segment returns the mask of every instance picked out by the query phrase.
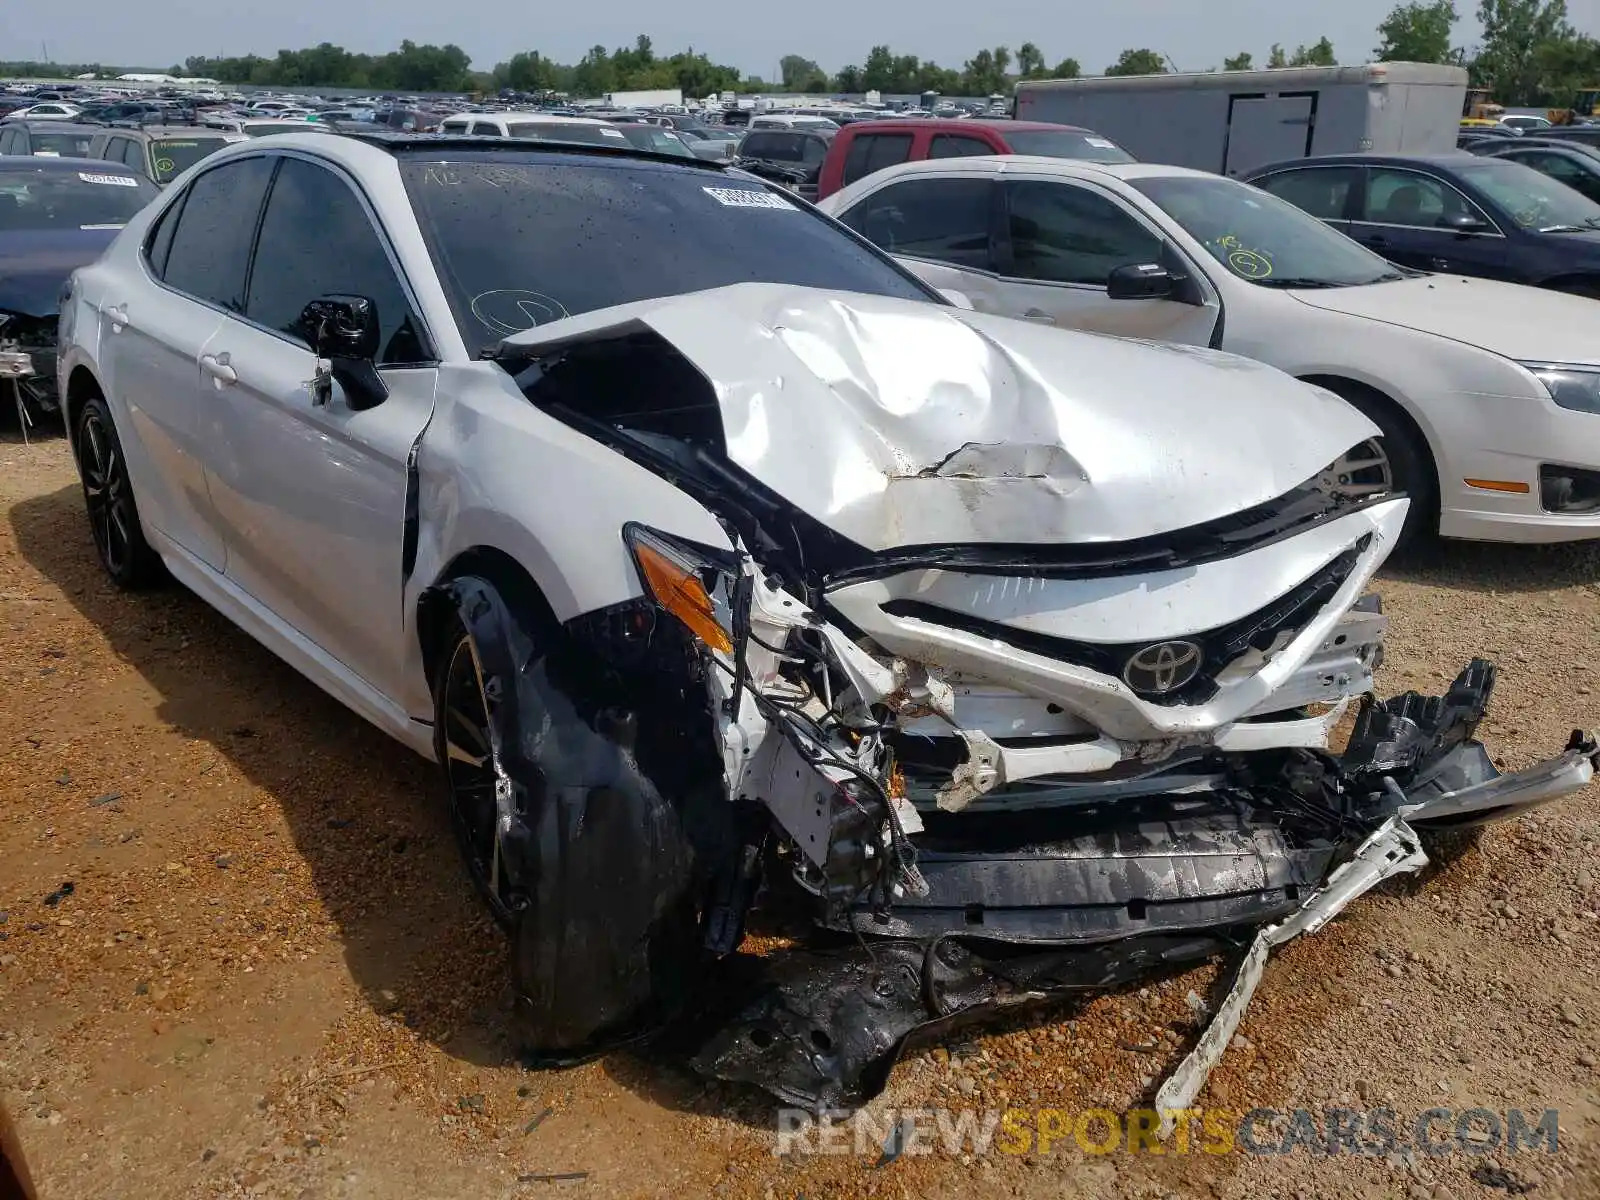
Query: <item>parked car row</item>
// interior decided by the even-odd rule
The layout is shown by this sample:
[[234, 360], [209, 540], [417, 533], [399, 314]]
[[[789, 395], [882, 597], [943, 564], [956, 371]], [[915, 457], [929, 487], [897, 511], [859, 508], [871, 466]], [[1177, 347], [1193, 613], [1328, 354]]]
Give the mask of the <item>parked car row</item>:
[[70, 272], [97, 259], [127, 222], [160, 193], [145, 171], [116, 161], [14, 156], [0, 157], [0, 402], [13, 402], [25, 430], [43, 414], [59, 412], [56, 371], [59, 298]]

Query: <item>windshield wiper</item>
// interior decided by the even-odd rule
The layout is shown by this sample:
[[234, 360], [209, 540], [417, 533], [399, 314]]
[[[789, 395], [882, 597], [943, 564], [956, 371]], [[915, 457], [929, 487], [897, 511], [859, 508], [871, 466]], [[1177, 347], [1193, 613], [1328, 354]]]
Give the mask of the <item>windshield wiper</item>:
[[1346, 283], [1307, 277], [1285, 277], [1271, 276], [1266, 278], [1251, 280], [1252, 282], [1265, 287], [1280, 288], [1302, 288], [1306, 289], [1321, 288], [1337, 288], [1351, 285]]
[[1536, 231], [1540, 233], [1567, 233], [1592, 232], [1598, 227], [1589, 225], [1559, 224], [1540, 228]]

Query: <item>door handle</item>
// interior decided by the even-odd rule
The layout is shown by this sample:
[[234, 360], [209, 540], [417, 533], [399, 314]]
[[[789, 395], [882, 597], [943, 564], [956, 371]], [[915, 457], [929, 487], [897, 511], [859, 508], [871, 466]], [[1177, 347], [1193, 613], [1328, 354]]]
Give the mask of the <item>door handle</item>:
[[1049, 313], [1037, 308], [1031, 308], [1023, 314], [1024, 319], [1028, 320], [1035, 323], [1048, 324], [1054, 324], [1054, 319]]
[[125, 303], [106, 307], [103, 311], [105, 317], [111, 322], [112, 332], [119, 332], [128, 325], [128, 315]]
[[201, 367], [212, 376], [218, 388], [236, 383], [238, 377], [235, 369], [231, 367], [229, 354], [224, 352], [220, 354], [203, 354], [200, 359]]

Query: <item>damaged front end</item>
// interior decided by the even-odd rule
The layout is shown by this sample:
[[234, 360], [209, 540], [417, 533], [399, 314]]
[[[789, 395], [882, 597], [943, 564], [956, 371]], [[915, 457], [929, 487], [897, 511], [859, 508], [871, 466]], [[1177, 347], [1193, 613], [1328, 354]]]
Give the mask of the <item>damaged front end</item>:
[[[1140, 444], [1169, 477], [1089, 451], [1133, 442], [1129, 426], [1088, 408], [1055, 427], [1093, 427], [1101, 440], [1070, 447], [1037, 417], [1070, 403], [1028, 340], [1043, 335], [977, 317], [981, 369], [932, 390], [966, 423], [932, 452], [926, 417], [864, 475], [893, 422], [862, 417], [888, 390], [871, 362], [822, 361], [819, 344], [871, 354], [859, 301], [832, 327], [825, 303], [784, 298], [763, 339], [726, 339], [747, 360], [775, 353], [765, 392], [717, 373], [716, 346], [692, 341], [702, 299], [688, 297], [669, 312], [562, 323], [509, 341], [500, 358], [532, 404], [672, 483], [717, 516], [733, 549], [703, 546], [642, 523], [619, 530], [643, 597], [570, 623], [553, 644], [583, 647], [582, 687], [536, 701], [498, 734], [525, 746], [521, 769], [506, 772], [499, 818], [556, 917], [534, 913], [517, 961], [555, 981], [556, 947], [601, 944], [624, 994], [641, 996], [673, 946], [672, 982], [628, 1011], [685, 1016], [695, 1069], [820, 1109], [869, 1100], [904, 1047], [994, 1014], [1104, 988], [1232, 952], [1240, 964], [1229, 1003], [1161, 1095], [1172, 1102], [1196, 1095], [1275, 944], [1316, 929], [1382, 879], [1425, 864], [1420, 835], [1509, 816], [1585, 787], [1600, 761], [1594, 740], [1579, 732], [1554, 760], [1503, 776], [1475, 735], [1494, 689], [1494, 666], [1475, 659], [1442, 696], [1372, 697], [1387, 619], [1368, 585], [1401, 531], [1408, 503], [1318, 465], [1373, 436], [1354, 409], [1304, 410], [1307, 432], [1269, 473], [1240, 458], [1231, 506], [1219, 466], [1187, 471], [1171, 447], [1202, 436], [1179, 408], [1144, 414], [1163, 431]], [[613, 903], [556, 902], [550, 881], [569, 878], [558, 830], [584, 831], [598, 803], [629, 827], [585, 860], [583, 895], [598, 896], [620, 862], [645, 864]], [[868, 432], [803, 478], [772, 465], [793, 412]], [[762, 957], [738, 953], [753, 911], [801, 913], [803, 944]], [[973, 332], [935, 308], [908, 306], [882, 338], [937, 320], [941, 354]], [[556, 1056], [606, 1040], [593, 1024], [545, 1040]], [[701, 954], [723, 967], [712, 975], [681, 948], [688, 906]], [[1152, 528], [1148, 506], [1164, 499], [1194, 519]], [[552, 678], [528, 643], [517, 679]], [[868, 494], [871, 503], [801, 503], [797, 496]], [[1095, 356], [1127, 351], [1091, 344], [1075, 364], [1092, 377]], [[1336, 725], [1355, 709], [1344, 752], [1330, 750]], [[1272, 378], [1233, 386], [1283, 401]], [[1017, 437], [998, 433], [1005, 390], [1015, 420]], [[678, 913], [672, 937], [656, 936], [667, 911]], [[536, 735], [561, 756], [528, 750]]]
[[57, 319], [56, 315], [39, 316], [0, 310], [0, 403], [8, 400], [15, 404], [25, 428], [33, 423], [38, 414], [52, 414], [59, 411], [56, 375], [57, 338]]

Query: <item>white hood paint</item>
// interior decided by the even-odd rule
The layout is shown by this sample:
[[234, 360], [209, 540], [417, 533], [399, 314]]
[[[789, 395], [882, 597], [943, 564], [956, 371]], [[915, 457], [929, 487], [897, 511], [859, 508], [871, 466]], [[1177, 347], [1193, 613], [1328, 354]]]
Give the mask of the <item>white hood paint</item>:
[[1273, 499], [1310, 478], [1349, 448], [1379, 432], [1366, 418], [1333, 396], [1267, 366], [1217, 352], [1108, 338], [916, 302], [768, 284], [743, 284], [584, 314], [514, 335], [504, 345], [520, 350], [550, 348], [642, 327], [655, 331], [695, 364], [717, 389], [729, 458], [784, 498], [870, 551], [917, 544], [1116, 542], [1159, 534], [1213, 520]]
[[1357, 287], [1292, 291], [1295, 300], [1312, 307], [1380, 321], [1475, 346], [1520, 361], [1544, 360], [1576, 364], [1600, 363], [1600, 301], [1535, 287], [1450, 275], [1431, 276]]

